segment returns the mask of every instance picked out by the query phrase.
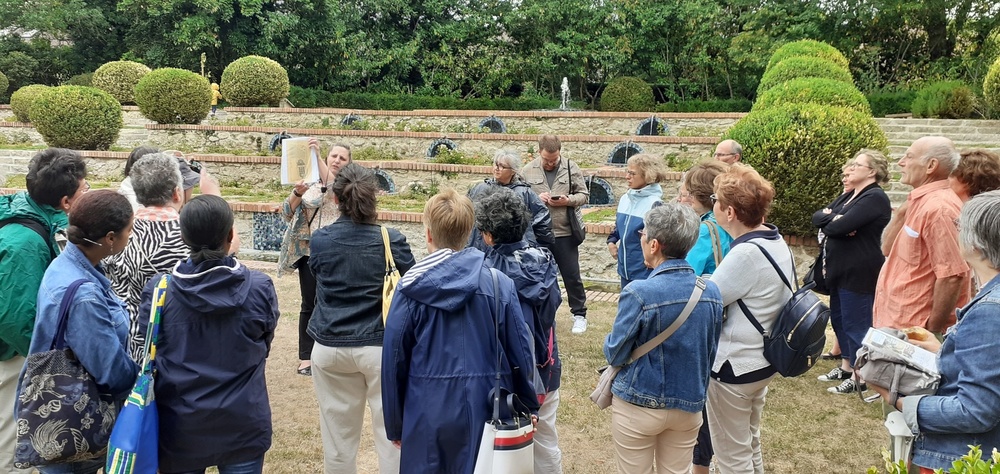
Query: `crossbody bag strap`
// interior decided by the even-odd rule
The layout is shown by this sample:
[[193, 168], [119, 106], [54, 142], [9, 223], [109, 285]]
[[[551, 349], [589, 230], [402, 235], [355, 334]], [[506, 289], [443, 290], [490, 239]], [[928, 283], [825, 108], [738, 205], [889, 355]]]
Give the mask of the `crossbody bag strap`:
[[385, 271], [387, 276], [388, 275], [395, 271], [395, 265], [391, 250], [389, 237], [387, 229], [385, 226], [380, 226], [384, 246], [386, 265]]
[[57, 323], [57, 329], [54, 336], [49, 350], [60, 349], [66, 348], [65, 334], [67, 330], [70, 308], [73, 299], [78, 289], [82, 284], [88, 281], [84, 279], [79, 279], [71, 283], [65, 291], [59, 307], [59, 319]]
[[501, 362], [499, 330], [500, 301], [499, 288], [499, 283], [496, 269], [490, 268], [494, 293], [494, 312], [493, 316], [495, 329], [496, 349], [496, 363], [495, 386], [493, 394], [493, 410], [492, 421], [499, 421], [500, 413], [500, 400]]
[[721, 240], [718, 229], [718, 225], [710, 220], [704, 221], [708, 228], [713, 252], [713, 256], [716, 267], [717, 268], [723, 258], [721, 244]]
[[[773, 258], [770, 255], [762, 246], [749, 239], [746, 243], [752, 244], [760, 250], [778, 274], [785, 286], [794, 293], [798, 288], [797, 276], [796, 275], [795, 289], [793, 289], [787, 278]], [[736, 302], [749, 321], [760, 334], [766, 337], [766, 332], [763, 327], [741, 299], [738, 299]], [[794, 275], [794, 258], [792, 258], [793, 268]]]
[[147, 332], [144, 351], [145, 357], [142, 368], [143, 373], [148, 373], [152, 371], [156, 354], [156, 346], [160, 329], [162, 312], [165, 301], [166, 294], [169, 281], [169, 275], [164, 274], [158, 283], [154, 288]]
[[695, 284], [688, 301], [675, 321], [662, 332], [633, 351], [626, 365], [633, 362], [664, 342], [668, 338], [685, 322], [693, 311], [706, 287], [705, 281], [700, 277], [696, 277]]

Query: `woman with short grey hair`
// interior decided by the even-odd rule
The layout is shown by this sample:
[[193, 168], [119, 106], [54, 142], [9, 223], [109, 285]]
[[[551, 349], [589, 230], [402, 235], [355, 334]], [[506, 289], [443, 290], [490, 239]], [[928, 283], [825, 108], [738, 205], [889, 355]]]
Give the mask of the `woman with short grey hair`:
[[[612, 431], [618, 468], [620, 473], [688, 473], [698, 432], [702, 422], [710, 371], [723, 321], [722, 297], [714, 282], [699, 279], [684, 257], [698, 238], [700, 219], [693, 209], [681, 203], [669, 202], [645, 212], [643, 228], [639, 232], [644, 264], [652, 270], [646, 279], [633, 281], [622, 289], [614, 325], [604, 344], [604, 353], [609, 364], [622, 367], [612, 384]], [[704, 290], [690, 315], [664, 342], [630, 363], [633, 350], [654, 338], [678, 319], [697, 285]]]
[[926, 349], [936, 352], [941, 381], [934, 395], [902, 396], [893, 399], [886, 388], [869, 383], [885, 401], [901, 411], [910, 429], [919, 434], [914, 443], [912, 462], [923, 472], [950, 468], [955, 461], [968, 453], [970, 445], [978, 445], [987, 456], [994, 450], [1000, 448], [1000, 404], [995, 402], [1000, 394], [1000, 365], [994, 363], [1000, 354], [1000, 338], [996, 337], [1000, 315], [1000, 198], [1000, 191], [990, 191], [972, 198], [962, 209], [958, 222], [961, 253], [982, 285], [980, 292], [966, 305], [957, 312], [957, 322], [948, 332], [942, 344], [933, 337], [918, 340], [914, 337], [911, 342]]
[[[548, 248], [554, 241], [551, 226], [551, 218], [548, 208], [519, 174], [521, 159], [519, 152], [507, 149], [501, 149], [494, 154], [493, 165], [493, 177], [485, 180], [469, 190], [468, 197], [473, 200], [492, 187], [504, 187], [512, 191], [521, 198], [531, 216], [530, 225], [523, 237], [529, 243]], [[471, 233], [467, 246], [477, 248], [486, 253], [490, 253], [490, 246], [485, 244], [477, 226]]]

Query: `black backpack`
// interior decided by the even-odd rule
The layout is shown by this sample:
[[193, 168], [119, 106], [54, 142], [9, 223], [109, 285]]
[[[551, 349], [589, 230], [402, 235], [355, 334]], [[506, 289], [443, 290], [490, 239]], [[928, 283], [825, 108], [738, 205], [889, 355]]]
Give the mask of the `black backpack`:
[[[764, 338], [764, 357], [783, 377], [793, 377], [801, 375], [809, 370], [820, 357], [826, 342], [826, 329], [830, 316], [830, 309], [811, 290], [815, 283], [811, 283], [799, 288], [796, 275], [796, 288], [793, 289], [790, 283], [775, 261], [762, 246], [752, 241], [747, 241], [759, 248], [777, 272], [783, 282], [792, 292], [792, 296], [781, 310], [770, 332], [766, 331], [741, 300], [736, 301], [751, 323]], [[793, 276], [795, 276], [793, 257]]]

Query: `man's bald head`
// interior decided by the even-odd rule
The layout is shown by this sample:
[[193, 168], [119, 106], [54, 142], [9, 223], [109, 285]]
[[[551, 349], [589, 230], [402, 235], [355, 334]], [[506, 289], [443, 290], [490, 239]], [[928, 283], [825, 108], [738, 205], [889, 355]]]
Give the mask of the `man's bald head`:
[[737, 142], [735, 140], [727, 139], [718, 144], [714, 154], [714, 158], [729, 164], [735, 163], [741, 160], [742, 156], [742, 146]]

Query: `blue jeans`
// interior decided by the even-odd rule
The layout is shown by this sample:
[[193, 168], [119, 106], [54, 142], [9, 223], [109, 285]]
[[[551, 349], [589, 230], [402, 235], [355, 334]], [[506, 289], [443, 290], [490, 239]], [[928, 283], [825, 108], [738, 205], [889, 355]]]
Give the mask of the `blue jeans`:
[[[264, 462], [264, 457], [263, 455], [258, 458], [250, 461], [217, 466], [218, 468], [219, 474], [261, 474]], [[200, 469], [198, 470], [187, 471], [180, 473], [170, 473], [173, 474], [204, 474], [206, 469]]]
[[840, 344], [842, 357], [848, 358], [852, 368], [856, 362], [857, 352], [868, 330], [872, 325], [872, 314], [874, 302], [874, 294], [859, 293], [841, 288], [832, 288], [830, 301], [831, 317], [831, 324]]

